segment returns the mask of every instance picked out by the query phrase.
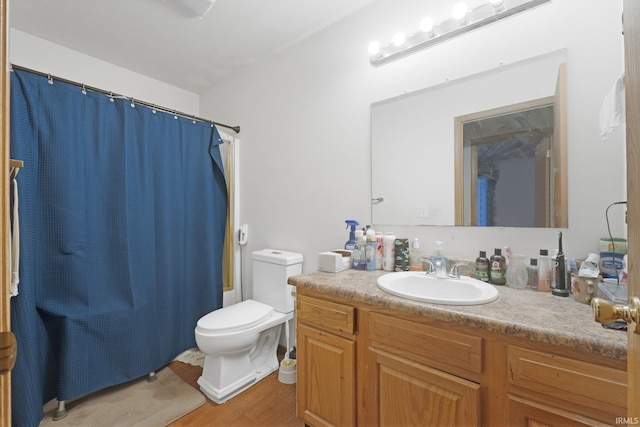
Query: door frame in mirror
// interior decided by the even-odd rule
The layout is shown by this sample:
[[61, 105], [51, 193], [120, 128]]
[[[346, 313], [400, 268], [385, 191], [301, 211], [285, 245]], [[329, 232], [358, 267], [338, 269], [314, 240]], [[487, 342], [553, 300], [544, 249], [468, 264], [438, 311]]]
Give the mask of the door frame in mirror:
[[[568, 226], [567, 193], [566, 98], [565, 63], [559, 67], [555, 96], [547, 97], [460, 116], [454, 118], [454, 139], [455, 204], [455, 226], [477, 226], [476, 204], [475, 189], [471, 184], [471, 195], [470, 200], [466, 201], [464, 191], [465, 172], [464, 149], [464, 124], [469, 122], [550, 105], [554, 105], [554, 122], [553, 141], [550, 154], [551, 162], [547, 176], [549, 183], [549, 188], [553, 188], [553, 197], [548, 200], [549, 205], [547, 210], [545, 227], [563, 228]], [[466, 210], [470, 211], [470, 221], [465, 222]], [[469, 174], [477, 173], [472, 166]], [[478, 182], [472, 178], [471, 183]], [[472, 161], [477, 166], [477, 161]]]

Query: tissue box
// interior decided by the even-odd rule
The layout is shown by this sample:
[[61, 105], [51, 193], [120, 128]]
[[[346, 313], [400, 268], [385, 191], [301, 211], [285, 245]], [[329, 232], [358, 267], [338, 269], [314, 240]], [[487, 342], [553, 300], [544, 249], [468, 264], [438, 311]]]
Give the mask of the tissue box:
[[318, 255], [318, 268], [322, 271], [336, 273], [347, 269], [351, 267], [351, 259], [352, 251], [348, 250], [338, 249], [320, 253]]

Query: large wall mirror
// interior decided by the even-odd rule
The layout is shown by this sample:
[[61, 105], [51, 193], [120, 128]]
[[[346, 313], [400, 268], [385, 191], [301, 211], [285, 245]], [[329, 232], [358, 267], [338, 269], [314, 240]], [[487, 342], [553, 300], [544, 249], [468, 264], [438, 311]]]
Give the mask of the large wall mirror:
[[[549, 53], [372, 104], [372, 223], [394, 225], [457, 225], [527, 227], [567, 227], [565, 114], [564, 109], [564, 65], [566, 61], [566, 50]], [[521, 200], [509, 200], [527, 193], [526, 204]], [[520, 188], [512, 192], [505, 183]], [[512, 206], [525, 209], [526, 214], [520, 213]]]

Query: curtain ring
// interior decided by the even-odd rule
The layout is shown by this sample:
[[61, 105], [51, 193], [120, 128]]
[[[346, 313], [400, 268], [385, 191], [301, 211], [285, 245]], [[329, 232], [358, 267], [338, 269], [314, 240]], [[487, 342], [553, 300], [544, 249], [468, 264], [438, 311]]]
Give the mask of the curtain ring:
[[152, 113], [156, 114], [155, 113], [157, 112], [155, 104], [153, 104], [152, 107]]
[[130, 104], [132, 108], [135, 108], [135, 100], [133, 97], [131, 100], [131, 104]]
[[177, 120], [178, 118], [177, 114], [177, 110], [173, 110], [174, 118], [175, 119]]
[[112, 92], [110, 92], [109, 95], [110, 101], [113, 102], [114, 102], [114, 100]]
[[48, 83], [51, 85], [53, 85], [54, 81], [53, 83], [53, 79], [51, 75], [49, 74], [47, 75]]
[[86, 88], [84, 82], [82, 85], [82, 94], [85, 95], [87, 94]]

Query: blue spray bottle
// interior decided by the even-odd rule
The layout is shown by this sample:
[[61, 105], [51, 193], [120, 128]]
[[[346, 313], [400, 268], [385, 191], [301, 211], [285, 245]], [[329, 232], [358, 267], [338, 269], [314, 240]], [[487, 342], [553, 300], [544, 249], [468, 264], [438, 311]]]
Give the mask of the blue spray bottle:
[[345, 220], [346, 224], [347, 224], [347, 228], [351, 228], [350, 232], [349, 239], [345, 244], [345, 250], [353, 250], [358, 247], [357, 246], [355, 232], [356, 228], [359, 224], [357, 221], [353, 220]]

